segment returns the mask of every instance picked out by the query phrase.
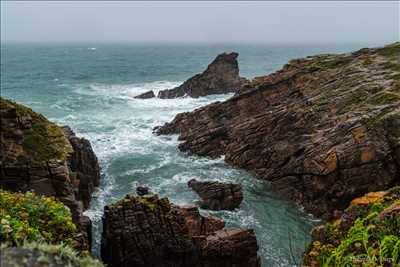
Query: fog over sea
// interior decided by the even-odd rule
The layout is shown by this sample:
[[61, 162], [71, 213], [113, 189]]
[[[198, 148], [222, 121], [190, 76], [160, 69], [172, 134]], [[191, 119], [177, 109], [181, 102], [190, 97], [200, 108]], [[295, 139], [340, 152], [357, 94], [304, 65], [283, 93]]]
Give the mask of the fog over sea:
[[268, 185], [242, 170], [235, 169], [225, 164], [223, 158], [213, 160], [185, 154], [177, 149], [177, 136], [156, 136], [151, 133], [153, 128], [173, 119], [176, 114], [192, 110], [216, 101], [223, 101], [233, 95], [215, 95], [196, 99], [184, 98], [165, 100], [157, 98], [142, 100], [133, 97], [148, 90], [157, 91], [174, 87], [203, 70], [219, 53], [234, 51], [239, 53], [239, 66], [241, 75], [249, 78], [273, 72], [291, 59], [319, 53], [338, 52], [349, 52], [363, 47], [363, 45], [203, 45], [185, 45], [161, 44], [157, 45], [111, 44], [1, 44], [1, 95], [27, 105], [61, 125], [69, 125], [78, 135], [89, 139], [98, 157], [102, 170], [101, 184], [94, 194], [89, 210], [85, 212], [93, 221], [94, 253], [99, 255], [103, 206], [122, 198], [125, 194], [134, 192], [137, 185], [147, 185], [154, 192], [167, 197], [176, 204], [193, 204], [198, 197], [186, 184], [191, 179], [230, 181], [241, 182], [244, 192], [244, 200], [239, 209], [232, 211], [200, 211], [204, 213], [222, 217], [228, 226], [250, 228], [255, 230], [260, 249], [259, 253], [262, 259], [262, 267], [293, 266], [301, 260], [301, 256], [309, 240], [309, 232], [317, 220], [306, 214], [296, 205], [270, 190]]

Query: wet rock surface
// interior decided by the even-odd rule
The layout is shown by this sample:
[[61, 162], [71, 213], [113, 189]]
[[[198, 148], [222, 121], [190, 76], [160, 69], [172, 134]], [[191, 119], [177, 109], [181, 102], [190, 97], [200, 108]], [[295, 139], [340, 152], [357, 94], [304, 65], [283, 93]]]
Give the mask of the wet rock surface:
[[148, 91], [139, 95], [138, 95], [133, 98], [141, 99], [145, 99], [154, 98], [155, 96], [154, 92], [155, 91], [151, 90], [149, 91]]
[[218, 210], [232, 210], [238, 208], [243, 199], [243, 196], [240, 184], [234, 183], [223, 183], [216, 181], [200, 181], [193, 179], [188, 182], [188, 186], [191, 188], [201, 197], [200, 206], [205, 209]]
[[195, 75], [176, 88], [163, 90], [158, 93], [158, 97], [163, 99], [170, 98], [174, 98], [188, 96], [195, 98], [213, 94], [224, 94], [234, 92], [236, 92], [247, 80], [239, 76], [239, 69], [237, 59], [238, 53], [233, 52], [228, 54], [224, 53], [217, 56], [214, 60], [203, 73]]
[[69, 127], [61, 128], [50, 122], [43, 116], [26, 107], [1, 98], [0, 104], [1, 108], [1, 139], [0, 188], [11, 191], [27, 191], [32, 190], [41, 195], [54, 196], [70, 208], [74, 223], [78, 226], [80, 234], [77, 238], [83, 249], [87, 250], [90, 248], [91, 226], [90, 219], [84, 216], [82, 212], [88, 207], [94, 187], [99, 184], [100, 177], [99, 166], [95, 155], [88, 140], [76, 137]]
[[260, 266], [260, 261], [257, 252], [258, 248], [256, 238], [252, 230], [240, 229], [224, 229], [224, 223], [221, 219], [211, 216], [203, 217], [195, 206], [177, 206], [172, 204], [165, 198], [160, 198], [156, 195], [141, 197], [128, 196], [116, 203], [106, 206], [104, 210], [101, 252], [103, 261], [109, 266], [199, 266]]
[[352, 199], [371, 191], [383, 190], [400, 183], [400, 152], [399, 148], [400, 128], [400, 42], [382, 48], [364, 49], [353, 53], [337, 55], [319, 55], [291, 61], [280, 70], [267, 76], [255, 78], [240, 89], [236, 96], [223, 102], [214, 103], [191, 112], [178, 114], [173, 121], [155, 129], [157, 134], [179, 134], [179, 150], [214, 158], [225, 154], [225, 161], [234, 166], [250, 170], [261, 178], [271, 182], [273, 187], [304, 206], [307, 211], [324, 218], [331, 218], [335, 211], [344, 209]]

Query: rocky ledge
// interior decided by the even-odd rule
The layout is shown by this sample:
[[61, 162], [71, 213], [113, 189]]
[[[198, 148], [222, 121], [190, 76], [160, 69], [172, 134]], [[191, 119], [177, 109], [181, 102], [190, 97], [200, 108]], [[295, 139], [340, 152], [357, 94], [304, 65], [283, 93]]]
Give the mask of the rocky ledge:
[[400, 183], [400, 42], [382, 48], [362, 49], [353, 53], [335, 55], [327, 54], [292, 60], [280, 70], [267, 76], [256, 78], [241, 88], [237, 95], [226, 101], [214, 103], [191, 112], [178, 114], [172, 122], [156, 129], [157, 134], [179, 134], [179, 140], [183, 141], [179, 146], [180, 150], [203, 156], [218, 157], [225, 154], [225, 161], [232, 165], [252, 171], [261, 178], [269, 182], [279, 191], [286, 193], [289, 197], [303, 205], [307, 211], [324, 218], [328, 218], [347, 207], [351, 200], [368, 192], [384, 190]]
[[167, 198], [160, 198], [156, 195], [149, 195], [136, 197], [128, 195], [123, 199], [104, 208], [101, 254], [103, 260], [109, 267], [120, 266], [149, 266], [158, 267], [165, 266], [222, 267], [241, 266], [256, 267], [260, 266], [260, 260], [257, 254], [258, 247], [255, 235], [252, 230], [240, 229], [225, 229], [223, 220], [213, 216], [203, 217], [195, 206], [178, 206], [171, 204]]
[[1, 147], [0, 176], [0, 188], [14, 192], [31, 190], [40, 195], [54, 196], [66, 205], [71, 210], [73, 221], [78, 227], [80, 233], [78, 238], [83, 250], [89, 250], [91, 237], [91, 224], [90, 219], [81, 213], [88, 207], [94, 187], [98, 185], [100, 179], [99, 166], [95, 155], [88, 140], [76, 137], [74, 133], [67, 127], [61, 128], [49, 121], [43, 116], [24, 106], [8, 100], [0, 98], [1, 117], [0, 122], [1, 128], [0, 143]]
[[193, 179], [188, 182], [188, 186], [191, 188], [201, 197], [200, 206], [205, 209], [218, 210], [232, 210], [239, 207], [243, 199], [243, 196], [240, 184], [234, 183], [223, 183], [216, 181], [200, 181]]
[[228, 54], [224, 53], [217, 56], [214, 60], [203, 73], [195, 75], [176, 88], [163, 90], [158, 93], [158, 98], [174, 98], [188, 96], [195, 98], [213, 94], [224, 94], [237, 91], [247, 80], [239, 76], [239, 69], [237, 59], [238, 53], [233, 52]]

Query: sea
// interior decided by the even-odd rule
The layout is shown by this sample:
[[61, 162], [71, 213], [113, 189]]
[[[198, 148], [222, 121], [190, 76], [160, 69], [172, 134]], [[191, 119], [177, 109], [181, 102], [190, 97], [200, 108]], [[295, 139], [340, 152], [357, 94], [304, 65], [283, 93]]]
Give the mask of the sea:
[[280, 69], [288, 60], [315, 54], [348, 52], [362, 48], [363, 44], [296, 44], [154, 44], [34, 43], [1, 43], [1, 95], [28, 106], [60, 125], [68, 125], [80, 136], [89, 139], [101, 165], [101, 183], [95, 192], [89, 209], [85, 213], [93, 220], [93, 254], [99, 256], [101, 238], [103, 206], [118, 200], [127, 194], [134, 193], [137, 186], [147, 186], [154, 192], [178, 204], [195, 204], [198, 197], [186, 184], [191, 179], [229, 181], [242, 183], [244, 199], [240, 207], [233, 211], [213, 211], [201, 210], [202, 214], [222, 217], [228, 227], [251, 228], [255, 230], [259, 246], [259, 253], [264, 267], [287, 266], [299, 266], [302, 254], [310, 241], [310, 229], [320, 221], [305, 212], [302, 208], [270, 189], [269, 185], [245, 171], [231, 167], [224, 162], [224, 158], [212, 159], [190, 155], [179, 151], [177, 136], [155, 136], [151, 129], [173, 119], [176, 114], [193, 110], [216, 101], [225, 101], [233, 94], [207, 96], [196, 99], [189, 98], [136, 100], [134, 96], [149, 90], [159, 91], [177, 86], [190, 77], [203, 71], [219, 53], [235, 51], [239, 53], [238, 61], [241, 75], [247, 78], [264, 75]]

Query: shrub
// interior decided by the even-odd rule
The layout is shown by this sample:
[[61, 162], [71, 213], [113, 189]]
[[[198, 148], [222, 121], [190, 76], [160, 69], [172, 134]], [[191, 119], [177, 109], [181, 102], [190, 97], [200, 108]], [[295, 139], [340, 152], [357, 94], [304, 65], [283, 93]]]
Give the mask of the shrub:
[[1, 190], [0, 191], [0, 242], [18, 246], [24, 241], [44, 241], [50, 243], [58, 243], [63, 242], [67, 244], [72, 244], [76, 231], [76, 226], [73, 224], [70, 210], [60, 202], [53, 197], [38, 196], [31, 192], [23, 193], [13, 193]]

